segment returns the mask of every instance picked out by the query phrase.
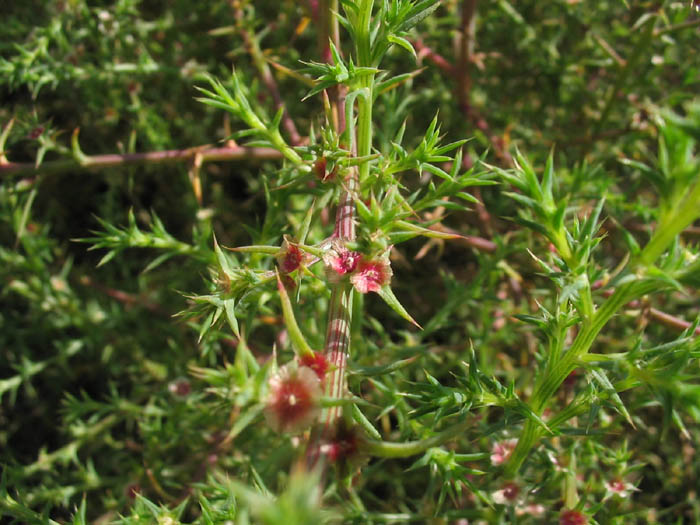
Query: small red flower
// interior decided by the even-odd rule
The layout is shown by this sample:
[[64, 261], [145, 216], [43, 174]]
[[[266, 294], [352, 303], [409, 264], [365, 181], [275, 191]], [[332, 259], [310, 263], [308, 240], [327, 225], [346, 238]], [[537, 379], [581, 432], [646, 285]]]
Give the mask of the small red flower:
[[516, 483], [512, 482], [507, 482], [501, 489], [493, 493], [492, 496], [495, 503], [500, 504], [514, 504], [516, 501], [520, 493], [520, 488]]
[[299, 360], [300, 364], [313, 370], [322, 382], [328, 369], [329, 365], [328, 361], [324, 354], [318, 352], [311, 354], [302, 356]]
[[559, 521], [560, 525], [585, 525], [589, 522], [587, 516], [579, 511], [575, 510], [564, 510], [560, 515]]
[[324, 257], [324, 261], [337, 275], [342, 276], [351, 273], [356, 269], [361, 258], [361, 254], [355, 251], [350, 251], [343, 247], [339, 247]]
[[129, 500], [134, 500], [138, 494], [142, 493], [143, 491], [142, 487], [137, 483], [132, 483], [126, 486], [125, 491], [126, 495]]
[[283, 274], [287, 274], [297, 269], [301, 264], [303, 257], [302, 251], [294, 244], [292, 244], [285, 238], [279, 253], [278, 253], [277, 258], [279, 266]]
[[320, 450], [321, 454], [331, 463], [335, 464], [342, 469], [346, 468], [351, 464], [364, 460], [363, 453], [365, 439], [360, 429], [354, 426], [349, 426], [341, 420], [329, 440], [321, 445]]
[[188, 396], [191, 392], [191, 387], [190, 382], [186, 379], [179, 379], [172, 382], [168, 385], [168, 389], [171, 394], [178, 397], [184, 397]]
[[327, 182], [335, 177], [337, 173], [337, 166], [333, 168], [330, 172], [327, 169], [327, 161], [325, 157], [323, 157], [316, 160], [313, 167], [315, 172], [317, 176], [323, 183]]
[[350, 281], [359, 292], [364, 294], [370, 292], [379, 292], [383, 286], [389, 283], [393, 274], [390, 266], [387, 260], [361, 260], [356, 270], [350, 277]]
[[28, 135], [28, 138], [33, 140], [37, 139], [41, 136], [45, 129], [43, 126], [38, 126], [30, 131]]
[[605, 497], [617, 496], [621, 498], [625, 498], [629, 496], [631, 492], [638, 490], [635, 486], [630, 483], [625, 481], [620, 478], [615, 478], [610, 480], [605, 483], [607, 493]]
[[319, 379], [315, 371], [305, 366], [298, 367], [287, 365], [280, 369], [278, 373], [271, 377], [269, 381], [269, 393], [265, 409], [266, 422], [276, 431], [281, 432], [297, 432], [311, 425], [318, 416], [320, 409], [321, 388]]

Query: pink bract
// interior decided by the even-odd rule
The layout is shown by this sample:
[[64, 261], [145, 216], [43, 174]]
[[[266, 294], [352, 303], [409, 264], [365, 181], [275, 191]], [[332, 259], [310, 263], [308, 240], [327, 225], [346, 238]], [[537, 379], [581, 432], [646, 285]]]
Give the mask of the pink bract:
[[357, 270], [350, 276], [350, 281], [359, 292], [364, 294], [370, 292], [379, 292], [383, 286], [389, 284], [391, 278], [393, 274], [388, 262], [384, 260], [366, 261], [362, 260], [358, 265]]
[[327, 262], [338, 275], [343, 275], [351, 273], [357, 268], [358, 263], [362, 256], [357, 252], [343, 249], [336, 253], [338, 255], [332, 255], [327, 258]]

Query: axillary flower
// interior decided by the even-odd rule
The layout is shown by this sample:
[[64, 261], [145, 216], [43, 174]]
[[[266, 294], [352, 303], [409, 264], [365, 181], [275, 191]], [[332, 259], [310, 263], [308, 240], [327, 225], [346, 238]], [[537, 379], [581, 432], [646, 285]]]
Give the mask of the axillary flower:
[[276, 432], [298, 432], [312, 425], [320, 413], [321, 384], [317, 373], [308, 366], [286, 365], [270, 378], [268, 384], [269, 390], [264, 413], [268, 423]]
[[387, 259], [381, 259], [373, 260], [361, 260], [358, 265], [356, 270], [350, 277], [350, 281], [359, 292], [365, 294], [369, 292], [379, 292], [383, 286], [389, 284], [393, 273]]
[[362, 256], [359, 252], [349, 250], [340, 244], [336, 244], [324, 255], [323, 260], [326, 265], [328, 278], [332, 282], [339, 282], [345, 276], [355, 271]]
[[289, 242], [285, 235], [285, 237], [280, 250], [276, 257], [282, 274], [287, 274], [297, 269], [301, 264], [303, 260], [303, 253], [298, 246]]
[[383, 286], [388, 285], [393, 274], [387, 257], [383, 255], [370, 259], [358, 252], [349, 250], [340, 244], [336, 244], [323, 258], [326, 265], [328, 278], [331, 282], [336, 283], [348, 276], [350, 281], [358, 292], [365, 294], [371, 292], [379, 292]]

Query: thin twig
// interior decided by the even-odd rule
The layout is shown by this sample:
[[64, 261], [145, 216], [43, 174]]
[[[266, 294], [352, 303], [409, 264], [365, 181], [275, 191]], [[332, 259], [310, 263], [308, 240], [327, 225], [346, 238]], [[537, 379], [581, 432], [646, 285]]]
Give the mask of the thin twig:
[[604, 51], [616, 62], [619, 67], [626, 67], [626, 62], [606, 40], [596, 33], [592, 32], [593, 39], [597, 42]]
[[472, 83], [471, 70], [471, 60], [474, 48], [475, 32], [475, 17], [477, 0], [463, 0], [461, 7], [462, 12], [461, 21], [460, 42], [457, 65], [454, 69], [457, 76], [458, 86], [458, 97], [460, 108], [465, 114], [469, 114], [470, 110], [470, 96]]
[[413, 40], [412, 42], [417, 54], [417, 56], [420, 60], [424, 58], [435, 65], [449, 75], [453, 77], [455, 73], [454, 68], [447, 59], [433, 50], [429, 47], [425, 45], [421, 39]]
[[440, 232], [457, 235], [453, 241], [467, 245], [469, 247], [481, 252], [494, 253], [497, 249], [497, 244], [483, 237], [464, 235], [440, 223], [436, 223], [430, 226], [430, 229]]
[[[652, 307], [649, 310], [649, 315], [655, 320], [669, 327], [682, 331], [689, 329], [693, 324], [678, 317], [674, 316]], [[694, 331], [695, 335], [700, 335], [700, 327], [697, 327]]]
[[45, 162], [38, 166], [33, 163], [21, 163], [11, 162], [0, 164], [0, 178], [15, 176], [25, 176], [53, 174], [75, 171], [91, 170], [132, 165], [151, 164], [170, 164], [184, 162], [191, 162], [198, 154], [203, 162], [230, 161], [249, 161], [278, 160], [282, 158], [282, 154], [273, 148], [232, 146], [217, 148], [213, 148], [208, 145], [178, 150], [168, 150], [143, 153], [111, 154], [88, 156], [80, 161], [72, 158]]
[[[649, 316], [653, 319], [668, 327], [673, 328], [679, 331], [683, 331], [689, 329], [693, 324], [679, 317], [671, 315], [656, 308], [652, 307], [648, 309]], [[632, 301], [625, 306], [629, 308], [639, 308], [643, 305], [638, 301]], [[608, 297], [614, 294], [615, 288], [611, 288], [603, 291], [603, 296]], [[694, 330], [695, 335], [700, 335], [700, 327], [698, 327]], [[593, 288], [596, 288], [597, 283], [594, 283]]]
[[655, 29], [652, 36], [659, 36], [671, 32], [682, 29], [690, 28], [695, 27], [700, 25], [700, 18], [689, 20], [677, 24], [662, 28]]
[[145, 298], [141, 295], [132, 294], [124, 291], [105, 286], [98, 282], [96, 282], [88, 276], [84, 276], [79, 280], [82, 285], [93, 288], [128, 307], [137, 307], [144, 308], [152, 312], [168, 318], [173, 314], [167, 311], [159, 304], [151, 301]]

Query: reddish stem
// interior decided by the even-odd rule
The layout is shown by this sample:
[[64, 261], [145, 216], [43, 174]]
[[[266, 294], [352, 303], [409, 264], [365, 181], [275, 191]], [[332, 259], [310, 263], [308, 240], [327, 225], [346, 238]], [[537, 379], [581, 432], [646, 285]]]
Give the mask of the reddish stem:
[[[238, 27], [246, 47], [261, 78], [268, 92], [272, 98], [276, 111], [284, 107], [284, 103], [280, 94], [276, 81], [266, 60], [260, 48], [257, 38], [246, 29], [244, 17], [242, 8], [235, 1], [236, 9], [236, 19]], [[285, 109], [282, 118], [282, 125], [289, 135], [291, 145], [298, 145], [303, 141], [293, 121]]]
[[84, 170], [95, 170], [104, 168], [143, 164], [169, 164], [181, 162], [190, 162], [199, 154], [203, 162], [249, 160], [277, 160], [282, 158], [282, 154], [273, 148], [252, 148], [237, 146], [214, 148], [207, 146], [202, 146], [187, 149], [158, 151], [145, 153], [111, 154], [89, 156], [83, 162], [73, 159], [67, 159], [44, 162], [38, 167], [33, 163], [12, 162], [0, 163], [0, 177], [42, 175]]

